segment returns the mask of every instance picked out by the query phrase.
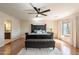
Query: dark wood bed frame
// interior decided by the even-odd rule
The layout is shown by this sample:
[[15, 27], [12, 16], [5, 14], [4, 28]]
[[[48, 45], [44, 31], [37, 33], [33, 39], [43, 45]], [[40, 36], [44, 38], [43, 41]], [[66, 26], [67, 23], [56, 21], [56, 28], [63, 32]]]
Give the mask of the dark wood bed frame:
[[[50, 35], [32, 35], [28, 33], [25, 33], [26, 37], [25, 45], [26, 49], [29, 48], [46, 48], [53, 47], [54, 50], [55, 47], [55, 41], [53, 39], [53, 33], [47, 33]], [[39, 29], [47, 31], [46, 30], [46, 24], [44, 25], [32, 25], [31, 23], [31, 33], [34, 33], [34, 30], [39, 30]], [[39, 40], [40, 40], [40, 41], [39, 42]]]

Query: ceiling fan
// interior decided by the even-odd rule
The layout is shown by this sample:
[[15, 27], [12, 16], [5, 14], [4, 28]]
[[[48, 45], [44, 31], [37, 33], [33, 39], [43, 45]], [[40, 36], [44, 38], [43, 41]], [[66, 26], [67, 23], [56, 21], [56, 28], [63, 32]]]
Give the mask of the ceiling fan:
[[41, 8], [38, 8], [32, 5], [32, 3], [30, 3], [30, 4], [36, 12], [37, 13], [27, 13], [30, 14], [36, 14], [36, 18], [37, 17], [40, 15], [47, 16], [46, 14], [43, 13], [50, 12], [50, 9], [44, 10], [45, 11], [40, 11]]

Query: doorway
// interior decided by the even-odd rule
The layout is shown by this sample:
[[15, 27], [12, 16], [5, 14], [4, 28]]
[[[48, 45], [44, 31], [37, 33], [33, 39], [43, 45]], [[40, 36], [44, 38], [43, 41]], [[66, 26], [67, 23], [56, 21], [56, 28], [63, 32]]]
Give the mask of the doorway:
[[10, 20], [6, 20], [4, 23], [4, 30], [5, 28], [4, 33], [5, 37], [3, 38], [7, 39], [11, 39], [11, 35], [12, 27], [12, 22]]

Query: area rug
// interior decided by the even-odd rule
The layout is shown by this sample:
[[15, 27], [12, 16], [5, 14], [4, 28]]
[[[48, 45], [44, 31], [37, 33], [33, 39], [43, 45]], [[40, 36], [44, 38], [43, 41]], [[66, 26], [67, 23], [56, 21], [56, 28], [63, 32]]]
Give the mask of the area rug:
[[39, 48], [41, 49], [37, 48], [27, 48], [27, 51], [24, 47], [17, 55], [62, 55], [62, 54], [59, 49], [55, 48], [53, 51], [53, 48]]

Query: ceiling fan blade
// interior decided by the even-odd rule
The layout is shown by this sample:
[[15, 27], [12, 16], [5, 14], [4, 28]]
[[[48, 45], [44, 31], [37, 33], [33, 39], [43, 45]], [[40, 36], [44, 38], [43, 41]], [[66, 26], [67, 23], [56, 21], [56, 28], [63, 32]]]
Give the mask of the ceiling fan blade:
[[40, 13], [42, 14], [41, 15], [46, 16], [48, 15], [44, 14]]
[[32, 4], [32, 3], [29, 4], [33, 7], [34, 7]]
[[30, 14], [38, 14], [36, 13], [27, 13]]
[[38, 13], [40, 12], [38, 10], [35, 6], [34, 8], [37, 12]]
[[26, 11], [35, 11], [31, 9], [26, 9], [28, 10], [23, 10]]
[[49, 11], [51, 10], [49, 9], [41, 12], [40, 13], [50, 12]]
[[38, 9], [31, 4], [33, 3], [30, 3], [30, 4], [34, 9], [37, 13], [39, 13]]

